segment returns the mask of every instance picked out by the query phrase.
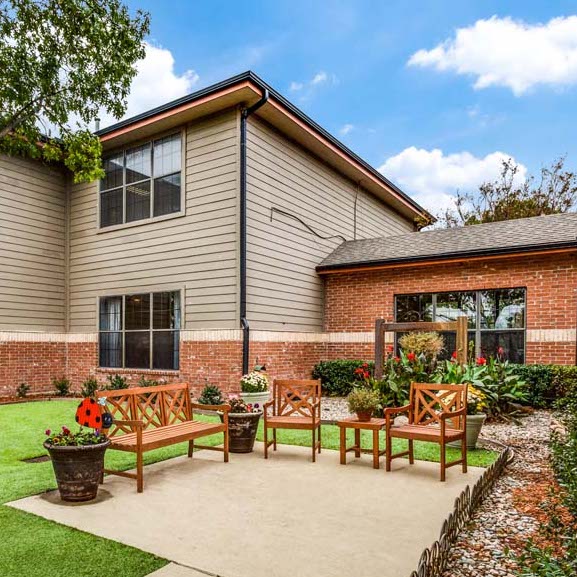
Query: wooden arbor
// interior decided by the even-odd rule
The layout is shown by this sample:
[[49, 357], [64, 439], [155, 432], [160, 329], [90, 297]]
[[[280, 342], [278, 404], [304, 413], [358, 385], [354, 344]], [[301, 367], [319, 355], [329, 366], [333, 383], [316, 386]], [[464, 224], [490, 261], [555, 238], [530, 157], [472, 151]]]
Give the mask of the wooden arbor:
[[467, 363], [467, 351], [468, 341], [467, 337], [468, 325], [467, 316], [459, 316], [456, 321], [442, 322], [406, 322], [388, 323], [383, 319], [377, 319], [375, 325], [375, 377], [380, 380], [383, 375], [383, 371], [385, 344], [385, 332], [391, 332], [428, 331], [451, 332], [456, 332], [456, 345], [457, 361], [461, 364]]

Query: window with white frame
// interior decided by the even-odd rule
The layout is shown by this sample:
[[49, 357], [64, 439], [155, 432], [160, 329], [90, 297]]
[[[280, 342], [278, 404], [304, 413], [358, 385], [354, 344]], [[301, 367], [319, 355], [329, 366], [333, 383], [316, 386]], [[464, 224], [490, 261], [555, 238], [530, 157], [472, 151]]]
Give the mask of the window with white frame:
[[181, 211], [181, 134], [178, 133], [117, 152], [104, 158], [103, 165], [105, 175], [100, 182], [100, 227], [103, 228], [161, 216]]
[[99, 367], [119, 368], [170, 370], [179, 370], [179, 334], [181, 322], [180, 290], [171, 292], [154, 292], [102, 297], [99, 304]]
[[[503, 289], [395, 295], [395, 321], [400, 322], [432, 321], [454, 321], [459, 316], [468, 316], [468, 340], [474, 344], [475, 355], [487, 357], [499, 355], [515, 363], [523, 363], [525, 358], [525, 330], [526, 290], [522, 288], [501, 288]], [[444, 333], [445, 343], [445, 356], [450, 356], [455, 348], [455, 333]]]

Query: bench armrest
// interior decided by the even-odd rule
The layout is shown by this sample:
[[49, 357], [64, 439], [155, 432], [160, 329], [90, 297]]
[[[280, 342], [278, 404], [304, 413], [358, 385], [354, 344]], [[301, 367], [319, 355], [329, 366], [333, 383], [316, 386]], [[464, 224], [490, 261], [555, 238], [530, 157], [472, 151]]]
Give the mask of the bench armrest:
[[387, 415], [398, 414], [406, 412], [410, 412], [411, 408], [411, 404], [399, 407], [388, 407], [384, 409], [384, 413], [385, 417]]
[[197, 403], [191, 403], [191, 407], [192, 409], [212, 411], [218, 411], [228, 413], [231, 409], [230, 405], [226, 404], [216, 405], [209, 405]]
[[120, 420], [114, 419], [113, 424], [117, 426], [124, 426], [137, 429], [142, 429], [144, 428], [144, 424], [142, 421], [138, 420]]
[[466, 407], [463, 407], [462, 409], [454, 411], [443, 411], [439, 416], [439, 418], [443, 421], [452, 418], [466, 415]]

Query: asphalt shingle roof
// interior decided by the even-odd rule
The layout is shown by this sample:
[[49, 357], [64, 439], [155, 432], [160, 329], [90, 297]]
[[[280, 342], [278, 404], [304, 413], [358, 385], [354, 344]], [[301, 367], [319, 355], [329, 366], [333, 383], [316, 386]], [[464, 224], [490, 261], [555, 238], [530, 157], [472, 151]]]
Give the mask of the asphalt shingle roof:
[[566, 213], [491, 223], [448, 229], [436, 229], [428, 231], [408, 233], [396, 236], [344, 242], [325, 258], [317, 268], [319, 271], [342, 267], [448, 258], [455, 256], [472, 256], [486, 254], [502, 254], [568, 246], [577, 246], [577, 213]]

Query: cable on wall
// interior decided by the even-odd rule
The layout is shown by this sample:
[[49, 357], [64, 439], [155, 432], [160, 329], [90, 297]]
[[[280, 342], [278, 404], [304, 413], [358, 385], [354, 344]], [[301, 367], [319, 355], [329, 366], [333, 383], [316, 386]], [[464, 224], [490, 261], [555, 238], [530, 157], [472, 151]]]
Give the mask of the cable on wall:
[[293, 219], [300, 223], [304, 227], [315, 236], [323, 240], [330, 240], [338, 238], [345, 242], [348, 240], [343, 236], [338, 234], [336, 235], [326, 236], [322, 235], [317, 232], [309, 225], [299, 217], [293, 214], [277, 208], [275, 207], [271, 207], [270, 221], [272, 222], [274, 213], [280, 214]]

